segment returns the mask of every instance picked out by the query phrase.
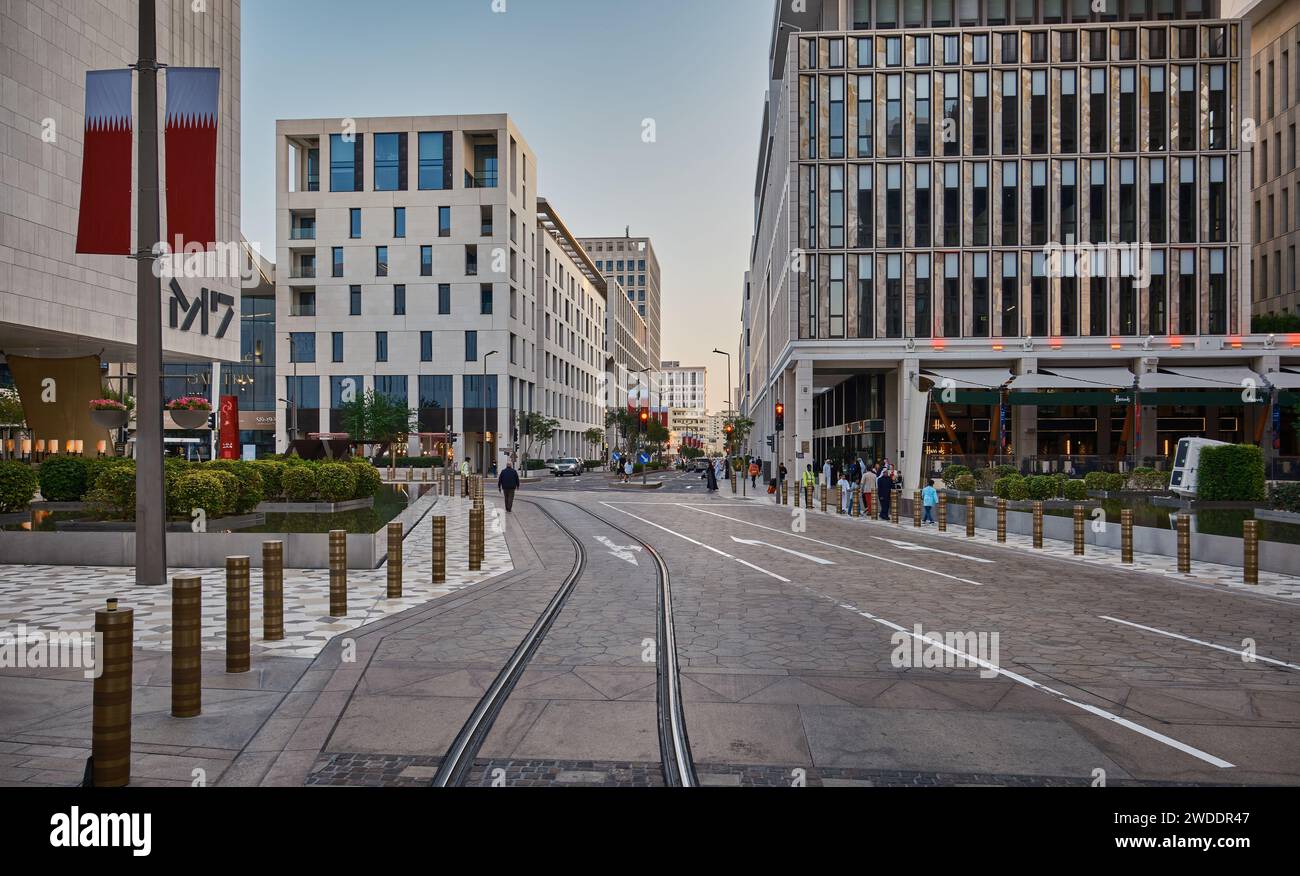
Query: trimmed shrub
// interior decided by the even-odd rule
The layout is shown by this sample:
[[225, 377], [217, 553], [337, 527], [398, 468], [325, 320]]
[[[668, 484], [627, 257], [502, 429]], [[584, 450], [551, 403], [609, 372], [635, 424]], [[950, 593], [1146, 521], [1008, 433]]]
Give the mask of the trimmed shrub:
[[994, 489], [996, 481], [999, 477], [994, 469], [990, 468], [984, 468], [976, 472], [975, 476], [979, 484], [979, 488], [988, 491]]
[[95, 489], [86, 495], [86, 500], [100, 516], [122, 519], [133, 519], [135, 515], [136, 489], [136, 474], [134, 466], [119, 465], [107, 469], [100, 474], [96, 481]]
[[97, 487], [99, 478], [107, 471], [114, 468], [125, 467], [134, 472], [135, 468], [134, 460], [118, 457], [105, 457], [103, 458], [88, 458], [83, 460], [86, 472], [86, 491], [87, 495]]
[[1088, 490], [1084, 480], [1067, 480], [1063, 486], [1062, 494], [1067, 500], [1076, 501], [1081, 501], [1087, 499]]
[[997, 465], [993, 470], [996, 474], [998, 478], [1004, 478], [1014, 475], [1019, 476], [1020, 474], [1019, 470], [1014, 466], [1010, 465]]
[[1027, 478], [1024, 482], [1028, 498], [1039, 501], [1044, 501], [1056, 497], [1058, 488], [1057, 480], [1054, 476], [1041, 475]]
[[1202, 448], [1198, 473], [1197, 499], [1205, 501], [1263, 501], [1265, 497], [1265, 477], [1263, 455], [1260, 447], [1253, 445], [1227, 445]]
[[[200, 469], [199, 471], [213, 476], [218, 479], [223, 491], [223, 502], [219, 516], [223, 516], [233, 513], [238, 506], [241, 487], [239, 478], [232, 472], [220, 469]], [[188, 473], [179, 477], [176, 482], [177, 484], [190, 474]], [[190, 512], [182, 506], [179, 509], [182, 514], [186, 514]]]
[[960, 474], [955, 480], [954, 483], [956, 489], [962, 492], [974, 492], [978, 486], [975, 478], [971, 473]]
[[954, 484], [956, 480], [963, 475], [968, 475], [972, 473], [968, 466], [960, 465], [954, 465], [947, 465], [942, 471], [941, 477], [946, 484]]
[[1123, 490], [1127, 481], [1125, 475], [1117, 473], [1111, 473], [1106, 476], [1104, 483], [1104, 490], [1108, 492], [1118, 492]]
[[322, 499], [327, 502], [336, 503], [347, 501], [351, 499], [357, 490], [357, 478], [352, 470], [352, 466], [338, 463], [330, 463], [320, 467], [317, 478], [318, 492]]
[[1014, 499], [1013, 492], [1017, 490], [1023, 494], [1027, 492], [1024, 483], [1024, 478], [1017, 474], [1000, 477], [994, 484], [994, 494], [997, 498], [1008, 499]]
[[262, 479], [264, 498], [269, 499], [277, 499], [283, 496], [284, 491], [283, 484], [283, 475], [287, 467], [284, 463], [277, 460], [260, 460], [249, 463], [253, 469], [259, 473]]
[[57, 502], [73, 502], [83, 500], [87, 490], [87, 469], [83, 459], [67, 456], [55, 456], [45, 460], [39, 467], [39, 481], [41, 493], [46, 501]]
[[249, 462], [232, 460], [213, 460], [199, 470], [229, 473], [237, 479], [237, 490], [227, 508], [228, 513], [245, 514], [252, 512], [264, 499], [264, 484], [259, 470]]
[[37, 474], [29, 465], [18, 461], [0, 461], [0, 513], [10, 513], [28, 507], [35, 495], [39, 482]]
[[[444, 464], [442, 457], [428, 456], [421, 456], [417, 457], [397, 457], [396, 468], [412, 468], [419, 469], [440, 467]], [[391, 459], [385, 455], [374, 460], [374, 466], [381, 468], [388, 468], [391, 464]], [[364, 457], [354, 457], [351, 461], [364, 460]]]
[[1104, 491], [1106, 488], [1108, 473], [1103, 471], [1094, 471], [1088, 473], [1084, 479], [1087, 491], [1094, 492]]
[[356, 499], [372, 498], [377, 494], [382, 484], [382, 477], [379, 470], [365, 459], [353, 459], [348, 465], [349, 470], [354, 474], [356, 484], [351, 498]]
[[291, 502], [306, 502], [312, 500], [317, 494], [317, 476], [313, 466], [289, 464], [282, 477], [284, 495]]
[[206, 471], [198, 470], [186, 474], [178, 478], [174, 488], [172, 505], [181, 514], [192, 518], [194, 509], [203, 509], [207, 516], [214, 519], [224, 516], [226, 506], [226, 488], [222, 480], [222, 475], [233, 476], [217, 470]]
[[1273, 509], [1278, 510], [1300, 513], [1300, 482], [1281, 482], [1272, 484], [1270, 504]]

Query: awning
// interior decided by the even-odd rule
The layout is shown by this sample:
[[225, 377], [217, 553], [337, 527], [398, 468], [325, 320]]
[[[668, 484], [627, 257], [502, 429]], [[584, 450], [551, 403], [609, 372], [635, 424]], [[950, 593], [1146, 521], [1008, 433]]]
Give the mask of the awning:
[[[1140, 376], [1141, 403], [1145, 405], [1190, 405], [1227, 406], [1268, 403], [1269, 395], [1265, 390], [1267, 383], [1261, 375], [1244, 366], [1167, 368], [1157, 373], [1144, 374]], [[1252, 401], [1244, 391], [1253, 385], [1258, 390]]]
[[1241, 389], [1251, 385], [1262, 388], [1267, 384], [1263, 377], [1249, 368], [1242, 366], [1217, 366], [1215, 367], [1191, 367], [1167, 368], [1169, 372], [1184, 377], [1203, 381], [1225, 388], [1234, 388]]
[[1132, 388], [1134, 383], [1134, 375], [1129, 369], [1120, 367], [1098, 367], [1072, 368], [1052, 367], [1051, 371], [1058, 376], [1083, 383], [1088, 384], [1090, 389], [1096, 386], [1125, 390]]
[[1269, 383], [1278, 389], [1283, 390], [1300, 390], [1300, 372], [1286, 370], [1278, 372], [1272, 372], [1265, 375]]
[[1008, 369], [986, 368], [972, 368], [968, 369], [924, 369], [923, 375], [934, 382], [939, 389], [946, 381], [951, 380], [956, 387], [966, 389], [998, 390], [1011, 379], [1013, 373]]

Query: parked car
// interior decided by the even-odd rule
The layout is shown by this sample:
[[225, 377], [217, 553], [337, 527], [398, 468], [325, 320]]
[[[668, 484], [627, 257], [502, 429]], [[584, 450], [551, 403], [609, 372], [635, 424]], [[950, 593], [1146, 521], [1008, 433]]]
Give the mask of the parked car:
[[580, 460], [573, 458], [561, 458], [550, 461], [549, 465], [551, 472], [554, 477], [562, 477], [566, 475], [570, 475], [574, 477], [578, 477], [582, 474], [584, 466]]
[[691, 462], [692, 467], [691, 470], [695, 472], [705, 472], [713, 463], [706, 457], [698, 457]]

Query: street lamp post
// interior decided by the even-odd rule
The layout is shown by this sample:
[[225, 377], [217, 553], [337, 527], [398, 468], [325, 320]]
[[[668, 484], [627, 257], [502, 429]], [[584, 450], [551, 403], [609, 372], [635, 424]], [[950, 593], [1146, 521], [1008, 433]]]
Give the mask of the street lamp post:
[[[734, 412], [732, 400], [731, 363], [731, 355], [727, 352], [716, 349], [712, 352], [726, 357], [728, 362], [727, 399], [728, 418], [734, 420]], [[728, 440], [727, 450], [729, 456], [732, 449]]]
[[488, 358], [500, 351], [489, 351], [483, 357], [483, 375], [480, 387], [480, 399], [482, 415], [481, 417], [482, 425], [480, 436], [482, 473], [488, 475], [486, 431], [487, 405], [486, 382]]

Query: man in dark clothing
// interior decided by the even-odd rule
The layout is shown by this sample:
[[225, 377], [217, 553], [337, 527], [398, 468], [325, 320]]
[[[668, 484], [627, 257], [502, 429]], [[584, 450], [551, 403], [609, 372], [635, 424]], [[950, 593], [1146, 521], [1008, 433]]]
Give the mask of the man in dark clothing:
[[887, 469], [882, 471], [877, 480], [880, 508], [880, 519], [884, 521], [890, 520], [890, 505], [894, 488], [894, 482], [890, 471]]
[[507, 513], [511, 513], [515, 494], [520, 485], [520, 478], [512, 464], [507, 464], [506, 468], [502, 471], [498, 479], [498, 490], [503, 493]]

